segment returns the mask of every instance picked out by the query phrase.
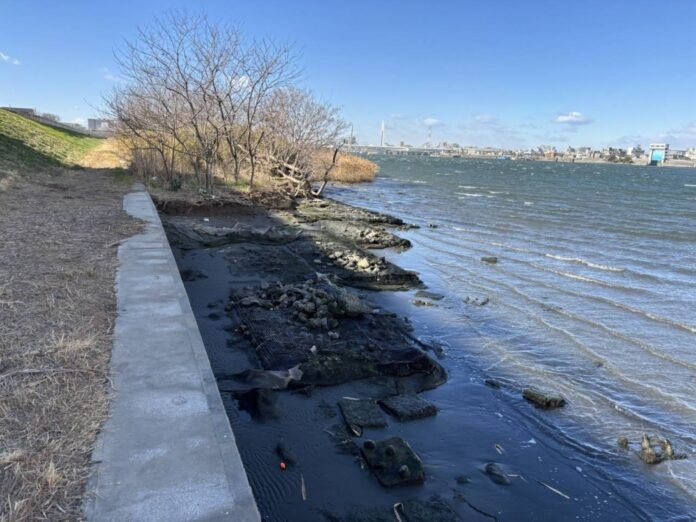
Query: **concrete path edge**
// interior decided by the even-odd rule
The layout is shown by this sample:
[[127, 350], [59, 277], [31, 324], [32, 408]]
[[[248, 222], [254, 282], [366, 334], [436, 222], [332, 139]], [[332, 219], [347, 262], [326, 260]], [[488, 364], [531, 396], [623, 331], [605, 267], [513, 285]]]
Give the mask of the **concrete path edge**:
[[92, 467], [83, 504], [85, 519], [97, 521], [176, 521], [209, 520], [260, 521], [260, 516], [247, 477], [186, 292], [156, 209], [148, 193], [140, 186], [124, 197], [124, 211], [145, 222], [144, 231], [121, 244], [118, 254], [120, 265], [116, 276], [117, 314], [110, 370], [112, 390], [110, 394], [110, 415], [102, 428], [92, 455]]

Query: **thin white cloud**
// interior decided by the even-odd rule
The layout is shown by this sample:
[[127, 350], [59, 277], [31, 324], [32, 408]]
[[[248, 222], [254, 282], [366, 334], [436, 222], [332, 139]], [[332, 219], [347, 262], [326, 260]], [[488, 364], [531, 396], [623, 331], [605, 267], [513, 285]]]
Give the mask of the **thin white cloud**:
[[558, 114], [554, 120], [557, 123], [572, 125], [583, 125], [591, 123], [592, 119], [584, 115], [580, 112], [572, 111], [566, 114]]
[[426, 126], [431, 127], [440, 125], [442, 123], [436, 118], [432, 117], [428, 117], [423, 120], [423, 124]]
[[475, 122], [480, 124], [487, 125], [494, 124], [498, 122], [498, 118], [496, 116], [489, 114], [478, 114], [474, 116], [474, 120]]
[[2, 52], [0, 52], [0, 61], [8, 63], [15, 65], [20, 65], [21, 62], [17, 59], [10, 56]]
[[102, 71], [102, 78], [109, 81], [121, 81], [122, 79], [117, 75], [111, 72], [109, 68], [105, 67], [103, 67], [101, 73]]

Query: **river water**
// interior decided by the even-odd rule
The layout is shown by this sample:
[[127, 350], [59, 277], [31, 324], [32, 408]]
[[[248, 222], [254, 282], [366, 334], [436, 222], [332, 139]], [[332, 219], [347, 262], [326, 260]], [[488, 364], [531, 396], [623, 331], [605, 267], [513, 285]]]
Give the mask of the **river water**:
[[[374, 184], [332, 187], [327, 195], [345, 202], [395, 215], [422, 228], [401, 234], [412, 241], [413, 248], [392, 258], [402, 267], [417, 270], [430, 289], [447, 295], [437, 308], [425, 310], [416, 321], [418, 329], [446, 346], [450, 362], [478, 366], [484, 373], [517, 385], [534, 385], [562, 393], [570, 404], [554, 418], [552, 428], [565, 443], [596, 455], [620, 456], [616, 441], [621, 435], [637, 441], [644, 432], [670, 438], [676, 451], [688, 454], [689, 458], [647, 467], [633, 455], [626, 455], [627, 465], [650, 478], [667, 498], [671, 490], [696, 502], [696, 169], [438, 158], [379, 157], [380, 173]], [[498, 256], [498, 264], [481, 263], [482, 256]]]

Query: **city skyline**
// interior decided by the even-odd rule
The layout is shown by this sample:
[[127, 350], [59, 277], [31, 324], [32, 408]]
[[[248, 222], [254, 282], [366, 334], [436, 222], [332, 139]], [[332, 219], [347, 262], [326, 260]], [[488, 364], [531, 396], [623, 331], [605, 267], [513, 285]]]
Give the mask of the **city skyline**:
[[122, 82], [112, 53], [143, 24], [170, 8], [186, 8], [235, 25], [252, 38], [270, 37], [295, 48], [303, 83], [323, 99], [341, 108], [361, 143], [380, 143], [379, 121], [385, 120], [387, 142], [424, 143], [431, 129], [433, 142], [452, 141], [470, 145], [525, 149], [544, 142], [563, 149], [568, 145], [602, 147], [668, 142], [677, 149], [696, 145], [696, 65], [692, 57], [696, 36], [692, 28], [696, 4], [687, 0], [669, 0], [660, 8], [670, 15], [653, 24], [649, 15], [655, 3], [642, 0], [606, 3], [593, 0], [574, 6], [543, 0], [523, 4], [508, 0], [500, 2], [443, 2], [435, 6], [413, 1], [374, 4], [363, 1], [334, 5], [307, 1], [292, 10], [278, 0], [248, 3], [204, 2], [154, 0], [145, 4], [127, 0], [117, 5], [96, 4], [80, 0], [58, 4], [42, 0], [29, 4], [12, 1], [5, 3], [0, 28], [0, 105], [33, 107], [60, 115], [64, 121], [82, 123], [98, 114], [101, 96]]

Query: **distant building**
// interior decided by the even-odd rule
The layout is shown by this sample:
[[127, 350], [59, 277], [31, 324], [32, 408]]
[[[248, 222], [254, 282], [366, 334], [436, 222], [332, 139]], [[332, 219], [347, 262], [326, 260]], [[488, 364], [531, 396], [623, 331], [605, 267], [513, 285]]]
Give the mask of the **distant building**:
[[650, 144], [649, 164], [654, 166], [663, 164], [666, 160], [667, 152], [669, 149], [669, 144]]
[[103, 132], [107, 132], [113, 130], [114, 125], [113, 120], [103, 119], [88, 119], [88, 130], [93, 131]]
[[688, 159], [696, 161], [696, 147], [692, 147], [688, 149], [687, 148], [685, 155]]
[[576, 157], [578, 158], [587, 159], [591, 157], [592, 152], [592, 148], [587, 146], [583, 146], [585, 147], [578, 147], [576, 150]]

